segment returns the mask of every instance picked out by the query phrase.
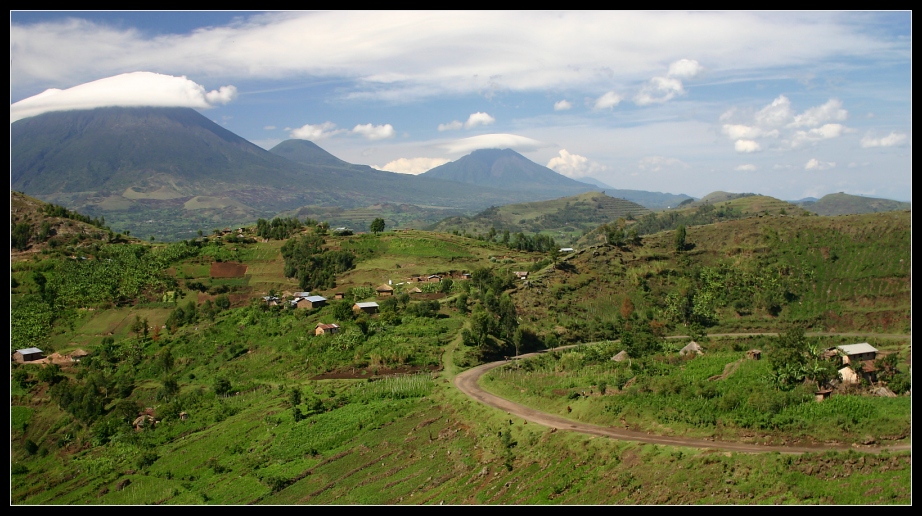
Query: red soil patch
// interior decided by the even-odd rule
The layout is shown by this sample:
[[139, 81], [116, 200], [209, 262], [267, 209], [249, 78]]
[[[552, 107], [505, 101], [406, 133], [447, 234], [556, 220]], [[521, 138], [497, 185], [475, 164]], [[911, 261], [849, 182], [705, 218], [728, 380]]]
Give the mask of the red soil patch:
[[247, 265], [228, 262], [215, 262], [211, 264], [210, 275], [213, 278], [234, 278], [243, 277], [247, 270]]
[[428, 371], [432, 372], [441, 370], [441, 366], [399, 366], [395, 368], [387, 368], [383, 367], [373, 368], [351, 368], [329, 372], [317, 375], [311, 378], [311, 380], [346, 379], [356, 379], [379, 378], [389, 376], [412, 374], [418, 373], [424, 371]]

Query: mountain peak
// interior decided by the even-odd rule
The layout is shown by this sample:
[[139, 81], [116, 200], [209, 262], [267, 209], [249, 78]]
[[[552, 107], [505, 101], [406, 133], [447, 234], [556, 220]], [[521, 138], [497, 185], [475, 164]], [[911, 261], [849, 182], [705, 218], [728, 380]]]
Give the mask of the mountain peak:
[[571, 195], [598, 189], [593, 186], [570, 179], [548, 168], [533, 162], [515, 151], [508, 149], [479, 149], [457, 160], [434, 168], [422, 174], [424, 176], [508, 190], [551, 191], [560, 195]]

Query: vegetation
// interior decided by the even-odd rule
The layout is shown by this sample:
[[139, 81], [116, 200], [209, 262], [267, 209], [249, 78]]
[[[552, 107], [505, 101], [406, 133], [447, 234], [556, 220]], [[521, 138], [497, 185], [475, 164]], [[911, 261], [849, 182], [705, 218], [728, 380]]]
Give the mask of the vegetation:
[[[819, 217], [762, 217], [687, 229], [687, 251], [674, 253], [674, 232], [646, 235], [641, 242], [607, 243], [553, 260], [544, 253], [505, 246], [498, 231], [493, 242], [444, 233], [413, 231], [363, 235], [323, 235], [322, 227], [280, 240], [201, 238], [167, 245], [105, 239], [15, 257], [11, 267], [11, 349], [40, 344], [54, 365], [11, 365], [11, 503], [20, 504], [567, 503], [911, 503], [911, 453], [739, 454], [600, 439], [534, 425], [463, 397], [450, 382], [457, 371], [486, 361], [572, 343], [580, 346], [514, 362], [484, 380], [489, 389], [535, 408], [575, 419], [669, 434], [770, 443], [901, 443], [910, 440], [911, 397], [870, 397], [861, 385], [821, 403], [812, 402], [816, 387], [829, 375], [816, 351], [853, 340], [810, 336], [787, 328], [908, 331], [910, 216], [899, 213], [827, 220]], [[885, 356], [877, 361], [882, 380], [899, 394], [909, 389], [909, 340], [870, 340]], [[345, 298], [311, 310], [290, 308], [283, 294], [299, 289]], [[783, 333], [779, 338], [707, 339], [707, 331], [755, 329]], [[705, 349], [705, 355], [683, 359], [677, 352], [688, 340], [667, 337], [691, 332]], [[353, 302], [377, 299], [379, 314], [354, 314]], [[395, 296], [376, 298], [375, 286], [392, 281]], [[313, 335], [318, 324], [338, 323], [338, 334]], [[761, 362], [745, 358], [753, 347], [765, 351]], [[277, 307], [262, 301], [268, 293], [284, 298]], [[624, 349], [631, 358], [617, 363], [610, 358]], [[443, 276], [441, 282], [416, 281], [431, 274]], [[511, 271], [531, 271], [526, 283]]]

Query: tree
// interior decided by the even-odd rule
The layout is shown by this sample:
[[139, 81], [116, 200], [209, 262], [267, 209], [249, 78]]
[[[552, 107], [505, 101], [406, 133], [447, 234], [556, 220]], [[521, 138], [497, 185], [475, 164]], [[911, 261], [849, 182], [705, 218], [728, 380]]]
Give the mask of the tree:
[[385, 229], [385, 221], [381, 218], [375, 218], [372, 222], [370, 226], [370, 231], [376, 235], [384, 231]]
[[686, 229], [684, 224], [680, 224], [676, 230], [675, 239], [675, 245], [676, 251], [680, 252], [685, 250], [686, 246]]

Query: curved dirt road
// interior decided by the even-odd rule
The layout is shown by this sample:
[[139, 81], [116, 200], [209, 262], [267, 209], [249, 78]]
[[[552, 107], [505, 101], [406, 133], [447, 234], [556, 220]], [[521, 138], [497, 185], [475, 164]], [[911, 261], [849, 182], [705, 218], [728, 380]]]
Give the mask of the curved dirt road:
[[[481, 376], [489, 370], [510, 363], [506, 361], [498, 361], [476, 367], [457, 375], [454, 379], [455, 386], [464, 393], [475, 400], [531, 422], [556, 429], [573, 431], [591, 435], [616, 439], [665, 445], [713, 449], [750, 453], [761, 452], [801, 453], [853, 449], [866, 452], [877, 453], [884, 451], [900, 451], [911, 450], [911, 444], [898, 445], [889, 447], [875, 446], [820, 445], [810, 446], [773, 446], [752, 444], [737, 442], [653, 435], [648, 433], [575, 421], [540, 411], [508, 400], [487, 392], [481, 388], [478, 382]], [[538, 355], [531, 352], [519, 358], [525, 358]]]

